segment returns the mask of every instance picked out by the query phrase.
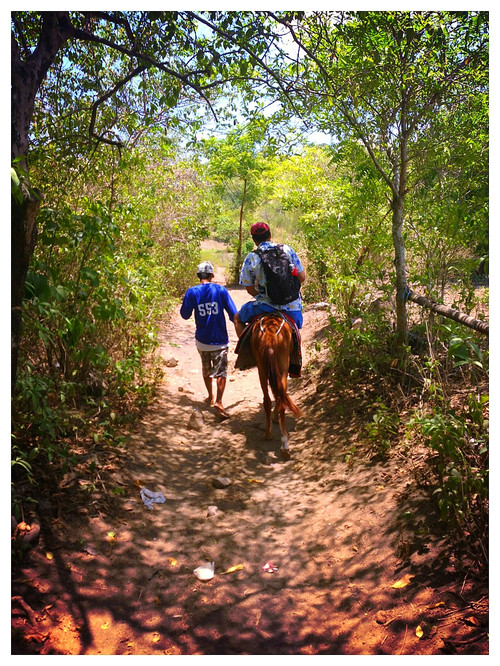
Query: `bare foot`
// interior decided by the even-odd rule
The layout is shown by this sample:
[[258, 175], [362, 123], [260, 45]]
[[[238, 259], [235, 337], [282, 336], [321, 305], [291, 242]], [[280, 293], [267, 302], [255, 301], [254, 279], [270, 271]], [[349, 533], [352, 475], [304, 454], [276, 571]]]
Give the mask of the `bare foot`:
[[218, 403], [214, 403], [213, 406], [217, 411], [222, 418], [225, 419], [229, 418], [230, 415], [227, 413], [222, 405]]

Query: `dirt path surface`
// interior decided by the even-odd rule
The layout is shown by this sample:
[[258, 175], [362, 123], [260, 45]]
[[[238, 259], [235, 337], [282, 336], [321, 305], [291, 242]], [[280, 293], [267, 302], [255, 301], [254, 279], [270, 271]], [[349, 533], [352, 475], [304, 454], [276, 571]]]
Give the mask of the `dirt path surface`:
[[[224, 422], [206, 406], [200, 360], [194, 344], [194, 322], [175, 317], [161, 338], [166, 370], [157, 401], [146, 413], [123, 454], [98, 460], [110, 466], [109, 478], [120, 491], [111, 514], [95, 508], [93, 501], [43, 528], [41, 540], [14, 581], [15, 653], [107, 655], [129, 654], [140, 655], [251, 655], [486, 654], [486, 616], [477, 583], [454, 576], [451, 563], [442, 559], [437, 542], [408, 543], [400, 520], [412, 474], [403, 459], [377, 463], [361, 456], [350, 464], [345, 455], [358, 441], [366, 406], [358, 395], [347, 406], [323, 397], [314, 375], [305, 372], [303, 378], [291, 380], [291, 392], [306, 416], [296, 421], [289, 416], [291, 460], [280, 460], [278, 425], [274, 441], [265, 441], [261, 391], [255, 369], [231, 372], [223, 402], [231, 416]], [[320, 353], [327, 317], [323, 311], [306, 311], [303, 333], [304, 367]], [[162, 493], [166, 500], [148, 511], [140, 497], [140, 488]], [[215, 563], [215, 575], [210, 581], [199, 581], [192, 571], [207, 561]], [[188, 426], [195, 408], [204, 419], [200, 431]], [[248, 298], [245, 291], [230, 289], [238, 307]], [[231, 325], [230, 365], [234, 367], [236, 336]], [[231, 484], [225, 488], [214, 487], [216, 477], [227, 477]], [[267, 562], [278, 568], [272, 573], [263, 569]]]

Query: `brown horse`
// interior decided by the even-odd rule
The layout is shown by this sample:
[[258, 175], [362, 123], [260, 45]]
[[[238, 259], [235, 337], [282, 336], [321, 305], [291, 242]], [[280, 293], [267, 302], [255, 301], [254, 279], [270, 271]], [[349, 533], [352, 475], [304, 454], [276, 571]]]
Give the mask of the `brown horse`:
[[285, 459], [289, 457], [288, 435], [285, 419], [285, 412], [287, 408], [297, 416], [301, 416], [302, 412], [293, 402], [287, 392], [287, 380], [291, 353], [293, 349], [293, 334], [290, 324], [280, 315], [272, 313], [263, 317], [255, 324], [251, 333], [251, 348], [257, 363], [260, 382], [264, 398], [263, 403], [266, 416], [266, 439], [272, 439], [271, 420], [272, 404], [268, 389], [269, 385], [275, 400], [275, 413], [279, 421], [281, 434], [281, 451]]

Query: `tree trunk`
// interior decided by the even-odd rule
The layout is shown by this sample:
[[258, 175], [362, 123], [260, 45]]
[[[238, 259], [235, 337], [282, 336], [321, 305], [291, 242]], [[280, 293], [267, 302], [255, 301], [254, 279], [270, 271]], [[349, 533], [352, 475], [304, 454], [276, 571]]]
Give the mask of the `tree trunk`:
[[13, 38], [11, 44], [11, 157], [19, 173], [24, 197], [22, 205], [12, 200], [11, 221], [11, 334], [12, 339], [11, 358], [11, 385], [14, 390], [17, 373], [18, 356], [22, 321], [22, 306], [26, 276], [36, 243], [37, 233], [36, 217], [40, 206], [40, 194], [28, 187], [28, 163], [29, 133], [34, 111], [35, 98], [42, 83], [59, 50], [70, 36], [72, 28], [69, 19], [68, 12], [44, 12], [37, 47], [32, 53], [21, 52]]
[[393, 212], [392, 219], [392, 235], [395, 252], [395, 258], [394, 262], [396, 271], [396, 326], [398, 342], [401, 345], [407, 345], [407, 319], [405, 295], [407, 284], [405, 257], [405, 249], [402, 231], [403, 221], [403, 200], [398, 197], [393, 200], [392, 208]]
[[11, 389], [14, 390], [17, 373], [19, 346], [21, 337], [22, 319], [22, 305], [24, 294], [26, 276], [33, 253], [37, 237], [37, 229], [36, 218], [40, 205], [40, 198], [35, 193], [26, 195], [21, 206], [12, 200], [11, 225], [11, 305], [12, 309], [11, 320]]
[[489, 334], [489, 326], [488, 322], [476, 319], [465, 314], [448, 306], [436, 303], [423, 296], [419, 296], [409, 289], [406, 296], [408, 300], [426, 308], [430, 309], [434, 312], [458, 322], [474, 330], [487, 335]]
[[243, 220], [244, 206], [246, 197], [247, 185], [247, 180], [245, 177], [244, 182], [244, 186], [242, 200], [240, 209], [239, 230], [239, 238], [237, 251], [236, 272], [238, 275], [241, 268], [242, 252], [242, 232]]
[[399, 146], [399, 163], [396, 169], [396, 177], [394, 185], [392, 201], [392, 235], [395, 252], [396, 286], [396, 303], [397, 339], [400, 349], [404, 349], [408, 342], [408, 330], [406, 304], [407, 277], [406, 273], [405, 250], [403, 234], [404, 204], [407, 188], [408, 142], [410, 133], [408, 127], [408, 99], [404, 84], [402, 82], [401, 114], [400, 118], [401, 128], [401, 134]]

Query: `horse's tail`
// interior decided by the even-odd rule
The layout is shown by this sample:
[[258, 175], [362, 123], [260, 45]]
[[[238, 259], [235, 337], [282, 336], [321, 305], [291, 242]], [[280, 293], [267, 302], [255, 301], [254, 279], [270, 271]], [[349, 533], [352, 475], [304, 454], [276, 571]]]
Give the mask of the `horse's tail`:
[[[281, 373], [279, 369], [277, 350], [274, 344], [266, 345], [267, 352], [268, 370], [269, 373], [268, 377], [270, 386], [277, 403], [279, 411], [281, 405], [297, 416], [302, 416], [302, 412], [296, 404], [291, 399], [283, 384]], [[276, 338], [274, 338], [275, 343]]]

